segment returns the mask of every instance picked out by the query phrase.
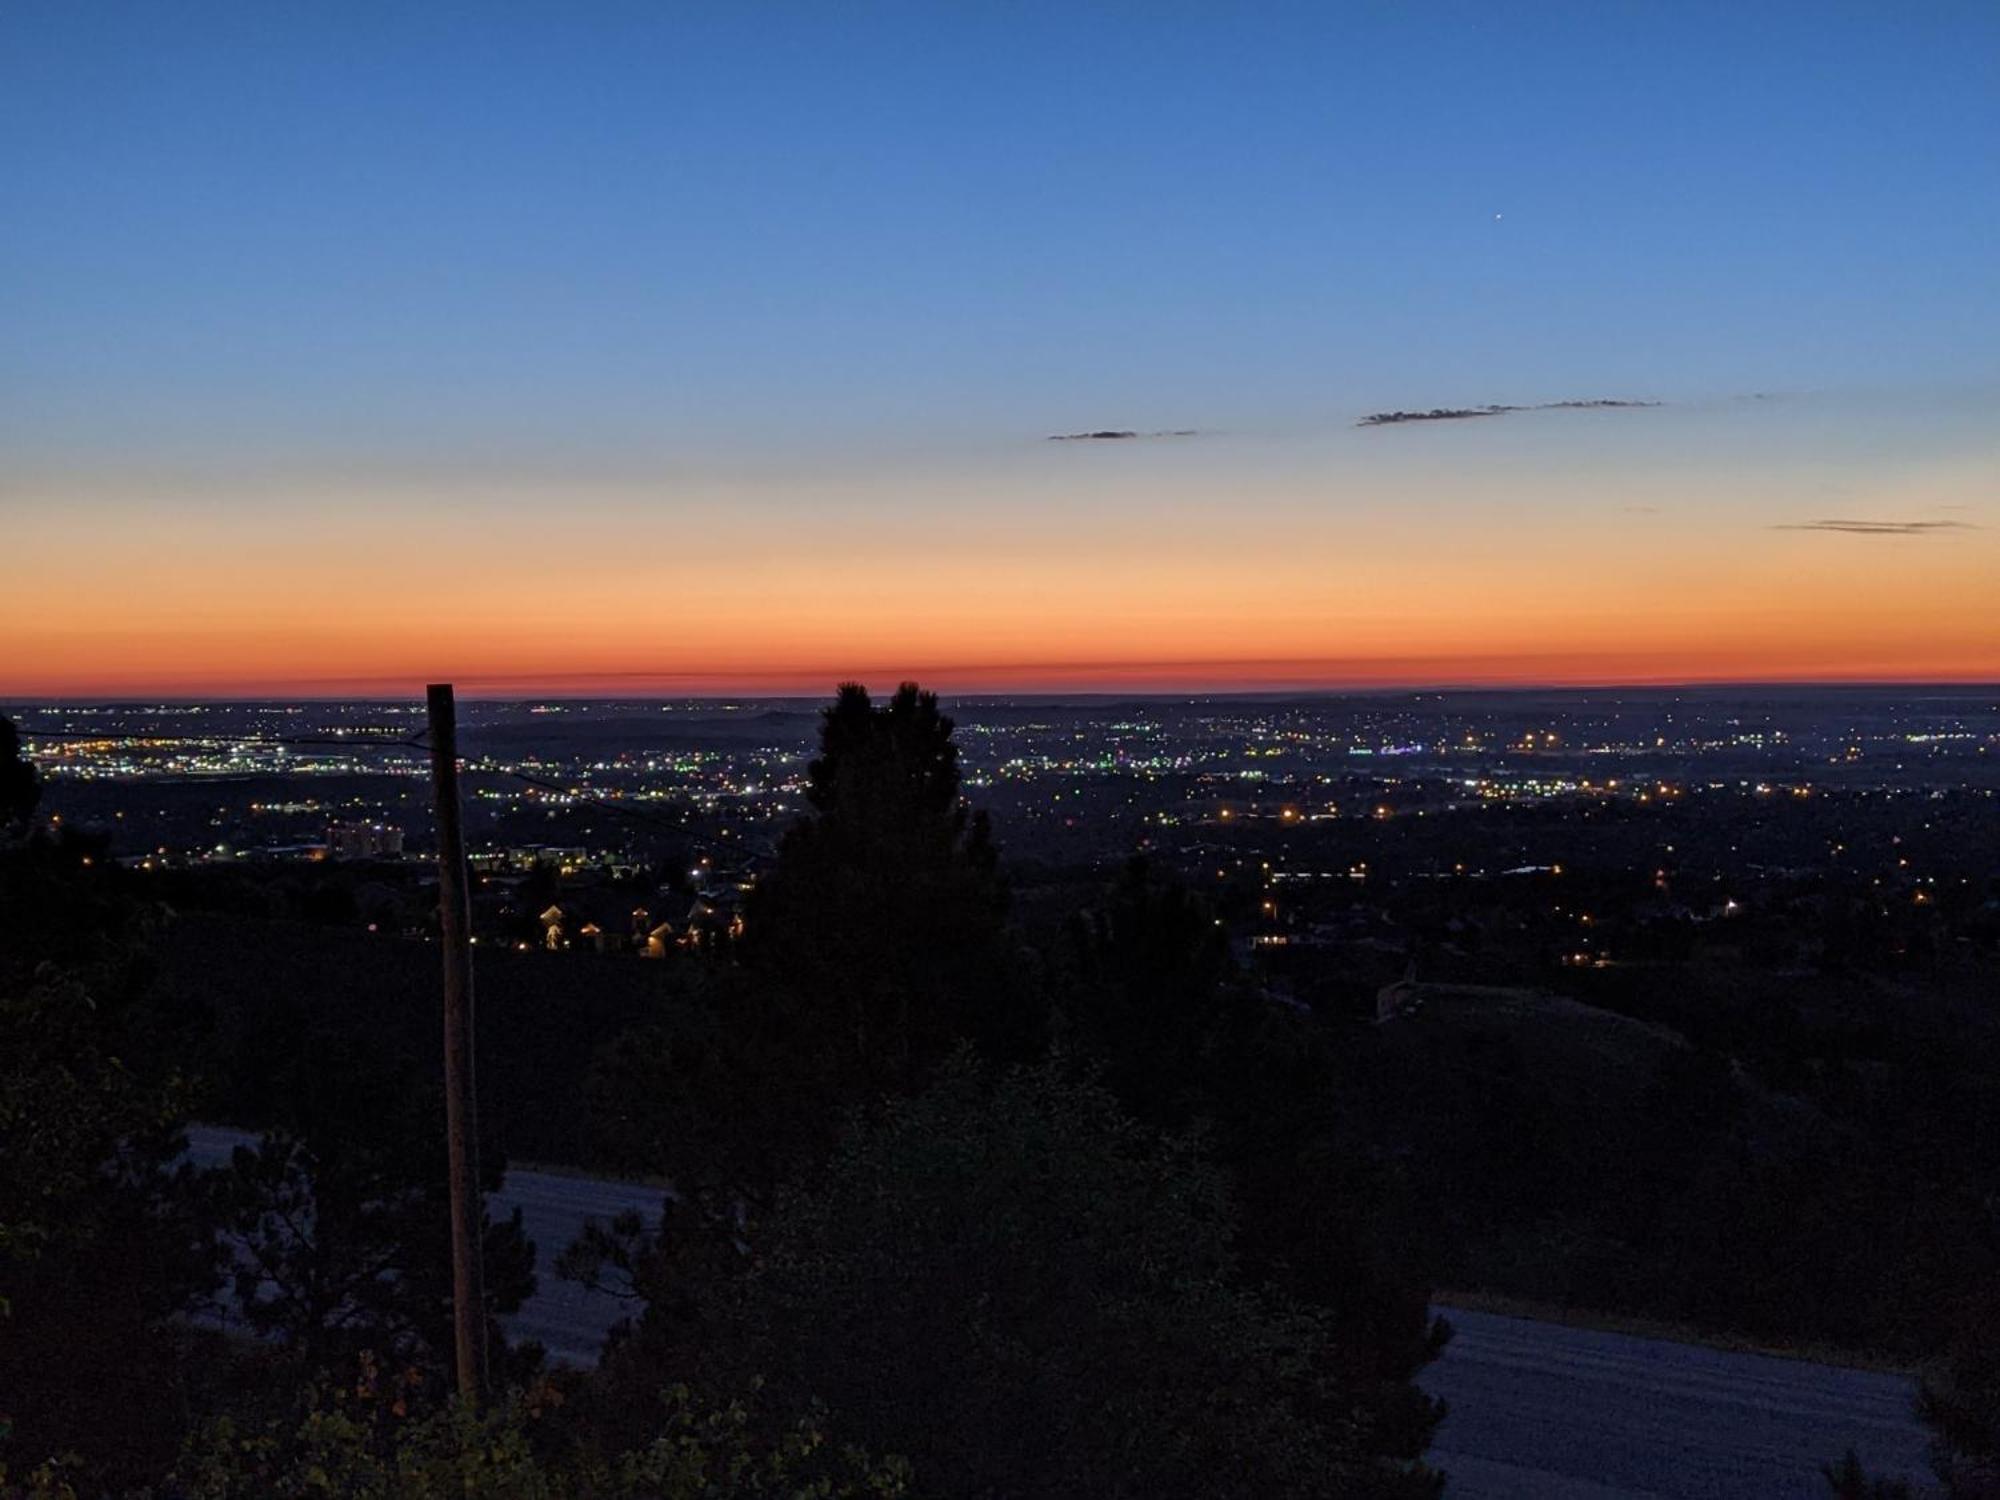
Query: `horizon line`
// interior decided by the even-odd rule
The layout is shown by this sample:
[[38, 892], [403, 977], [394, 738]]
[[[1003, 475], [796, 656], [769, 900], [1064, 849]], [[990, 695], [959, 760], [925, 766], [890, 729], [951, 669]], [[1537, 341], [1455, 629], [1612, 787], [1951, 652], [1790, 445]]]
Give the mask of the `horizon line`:
[[[1421, 681], [1310, 685], [1254, 684], [1226, 687], [1179, 687], [1146, 686], [1090, 688], [1030, 687], [1008, 690], [936, 691], [940, 700], [1010, 702], [1037, 700], [1148, 700], [1379, 697], [1413, 694], [1645, 693], [1737, 691], [1852, 691], [1902, 689], [2000, 690], [2000, 676], [1851, 676], [1831, 677], [1712, 677], [1581, 680]], [[0, 703], [19, 707], [373, 702], [422, 702], [423, 687], [399, 691], [385, 685], [367, 690], [253, 690], [19, 694], [0, 691]], [[537, 691], [532, 685], [507, 690], [454, 687], [460, 701], [473, 703], [592, 702], [797, 703], [826, 699], [843, 684], [876, 675], [923, 686], [920, 674], [851, 674], [829, 678], [827, 686], [814, 690], [595, 692], [552, 687]]]

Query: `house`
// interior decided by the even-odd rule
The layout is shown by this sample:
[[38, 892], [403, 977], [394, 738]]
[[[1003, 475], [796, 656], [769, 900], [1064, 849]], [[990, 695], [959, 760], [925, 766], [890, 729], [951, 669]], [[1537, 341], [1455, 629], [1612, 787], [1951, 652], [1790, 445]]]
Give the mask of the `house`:
[[538, 920], [544, 929], [544, 946], [551, 951], [564, 947], [566, 913], [559, 904], [552, 904], [539, 915]]
[[695, 899], [688, 912], [682, 941], [686, 947], [706, 947], [741, 937], [744, 923], [741, 912], [742, 890], [717, 890]]

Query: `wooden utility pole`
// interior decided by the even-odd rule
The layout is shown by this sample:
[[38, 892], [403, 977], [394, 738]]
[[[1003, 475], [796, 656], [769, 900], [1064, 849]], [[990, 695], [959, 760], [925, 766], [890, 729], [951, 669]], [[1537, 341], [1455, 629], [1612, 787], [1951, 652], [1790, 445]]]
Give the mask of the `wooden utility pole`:
[[439, 905], [443, 960], [444, 1005], [443, 1010], [444, 1068], [452, 1256], [456, 1372], [459, 1394], [476, 1405], [483, 1402], [487, 1381], [486, 1324], [481, 1247], [483, 1213], [477, 1163], [477, 1116], [474, 1065], [474, 1002], [470, 947], [470, 912], [458, 782], [455, 701], [451, 684], [429, 685], [427, 702], [439, 867]]

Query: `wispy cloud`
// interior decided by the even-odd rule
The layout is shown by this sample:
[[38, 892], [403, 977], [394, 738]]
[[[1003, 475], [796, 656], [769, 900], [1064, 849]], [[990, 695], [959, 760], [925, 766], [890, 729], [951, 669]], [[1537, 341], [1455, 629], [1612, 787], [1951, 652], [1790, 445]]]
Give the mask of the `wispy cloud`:
[[1178, 429], [1143, 432], [1135, 430], [1100, 430], [1053, 434], [1048, 437], [1048, 441], [1116, 441], [1194, 437], [1199, 434], [1196, 429]]
[[1520, 405], [1497, 404], [1460, 408], [1435, 408], [1425, 411], [1381, 411], [1368, 414], [1358, 419], [1356, 426], [1373, 427], [1418, 423], [1450, 421], [1497, 416], [1526, 411], [1626, 409], [1658, 407], [1660, 402], [1609, 398], [1583, 399]]
[[1807, 531], [1874, 536], [1917, 536], [1949, 531], [1980, 529], [1970, 523], [1953, 520], [1931, 520], [1897, 521], [1858, 519], [1827, 518], [1804, 522], [1780, 523], [1771, 528], [1779, 530]]

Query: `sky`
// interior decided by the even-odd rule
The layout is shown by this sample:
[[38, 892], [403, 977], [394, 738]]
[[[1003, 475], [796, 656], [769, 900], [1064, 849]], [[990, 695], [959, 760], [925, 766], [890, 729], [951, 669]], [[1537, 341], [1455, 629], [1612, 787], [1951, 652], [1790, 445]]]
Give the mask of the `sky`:
[[[1783, 680], [2000, 679], [2000, 5], [1907, 3], [1181, 4], [230, 4], [18, 0], [0, 9], [0, 696], [397, 693], [439, 679], [473, 692], [794, 692], [913, 676], [948, 692]], [[1492, 415], [1366, 425], [1369, 413], [1498, 407]]]

